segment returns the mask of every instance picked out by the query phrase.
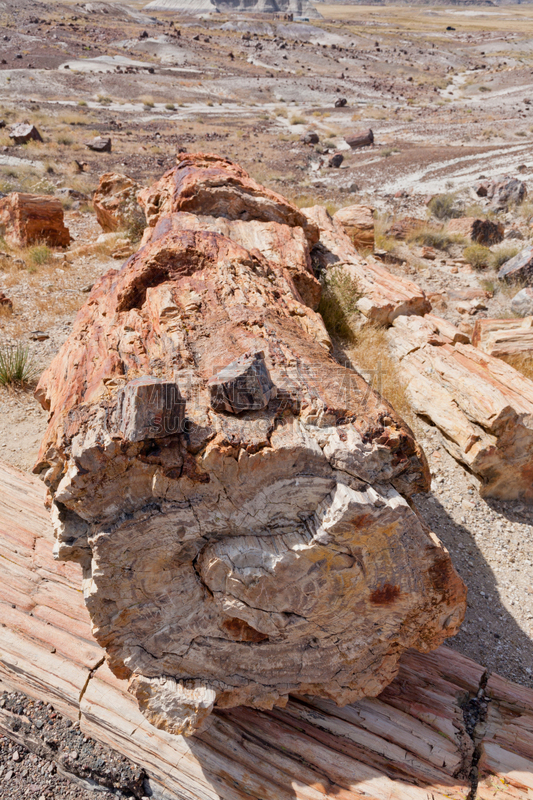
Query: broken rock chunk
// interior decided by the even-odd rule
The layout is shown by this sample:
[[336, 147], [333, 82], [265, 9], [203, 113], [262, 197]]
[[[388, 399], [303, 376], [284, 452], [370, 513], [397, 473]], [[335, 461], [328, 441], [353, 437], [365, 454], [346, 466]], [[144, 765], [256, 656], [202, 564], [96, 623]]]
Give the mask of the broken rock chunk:
[[25, 123], [18, 123], [10, 126], [9, 136], [16, 145], [23, 144], [33, 140], [41, 142], [43, 141], [42, 137], [37, 128], [33, 125]]
[[117, 429], [126, 441], [136, 442], [151, 438], [161, 438], [178, 433], [183, 430], [185, 403], [181, 396], [179, 389], [176, 383], [149, 376], [134, 379], [128, 383], [120, 393], [117, 406]]
[[211, 406], [217, 411], [226, 411], [232, 413], [239, 413], [243, 411], [255, 411], [264, 409], [276, 395], [276, 389], [270, 377], [264, 358], [264, 353], [246, 354], [233, 362], [219, 372], [209, 380], [209, 384], [211, 396]]

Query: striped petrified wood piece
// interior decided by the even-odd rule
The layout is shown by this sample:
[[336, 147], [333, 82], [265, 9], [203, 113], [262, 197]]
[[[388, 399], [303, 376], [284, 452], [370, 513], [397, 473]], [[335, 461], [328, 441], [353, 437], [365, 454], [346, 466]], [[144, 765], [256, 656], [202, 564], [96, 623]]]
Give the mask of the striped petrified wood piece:
[[407, 653], [402, 657], [399, 675], [378, 698], [364, 699], [342, 708], [327, 700], [292, 696], [284, 710], [260, 711], [243, 707], [213, 712], [203, 731], [187, 739], [151, 727], [126, 689], [127, 683], [113, 676], [105, 663], [104, 652], [93, 640], [81, 590], [81, 576], [78, 565], [55, 562], [52, 557], [53, 536], [44, 502], [44, 486], [34, 477], [1, 464], [0, 533], [0, 690], [18, 690], [51, 703], [69, 719], [79, 720], [83, 731], [146, 768], [158, 797], [192, 800], [353, 800], [361, 798], [385, 800], [468, 799], [471, 789], [471, 768], [479, 756], [479, 796], [482, 800], [530, 798], [533, 787], [533, 692], [494, 675], [489, 676], [484, 692], [489, 700], [486, 720], [476, 727], [473, 739], [465, 727], [462, 705], [477, 694], [487, 677], [483, 667], [443, 646], [431, 654]]

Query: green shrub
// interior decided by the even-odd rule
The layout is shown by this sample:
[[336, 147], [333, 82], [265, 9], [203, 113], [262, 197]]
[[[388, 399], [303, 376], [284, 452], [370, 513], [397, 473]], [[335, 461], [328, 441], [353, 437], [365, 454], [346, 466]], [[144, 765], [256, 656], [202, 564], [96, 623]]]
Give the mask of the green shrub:
[[348, 274], [340, 267], [333, 267], [326, 272], [322, 280], [323, 286], [322, 296], [319, 307], [319, 312], [322, 316], [327, 329], [331, 336], [349, 340], [353, 340], [355, 333], [354, 321], [359, 312], [357, 305], [362, 295], [355, 279]]
[[463, 253], [465, 260], [475, 269], [486, 269], [491, 263], [493, 254], [491, 253], [490, 249], [482, 245], [474, 243], [466, 247]]
[[0, 385], [5, 386], [23, 386], [32, 382], [37, 377], [37, 370], [32, 361], [28, 347], [20, 343], [16, 345], [0, 345]]
[[28, 249], [26, 257], [30, 264], [34, 266], [40, 266], [51, 260], [52, 252], [48, 246], [44, 245], [34, 245]]
[[176, 107], [174, 103], [170, 103], [170, 102], [165, 104], [165, 108], [168, 110], [175, 110]]
[[438, 219], [445, 220], [462, 216], [461, 210], [456, 207], [456, 198], [454, 194], [443, 194], [433, 197], [428, 205], [430, 212]]

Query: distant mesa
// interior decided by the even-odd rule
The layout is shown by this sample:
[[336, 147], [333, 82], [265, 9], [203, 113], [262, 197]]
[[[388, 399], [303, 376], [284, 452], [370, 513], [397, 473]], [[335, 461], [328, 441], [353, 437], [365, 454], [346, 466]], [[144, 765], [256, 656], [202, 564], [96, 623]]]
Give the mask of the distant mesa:
[[274, 14], [278, 13], [287, 14], [292, 14], [294, 18], [302, 17], [309, 18], [317, 18], [321, 16], [308, 0], [153, 0], [143, 9], [150, 12], [159, 11], [179, 11], [192, 13], [219, 12], [249, 12]]

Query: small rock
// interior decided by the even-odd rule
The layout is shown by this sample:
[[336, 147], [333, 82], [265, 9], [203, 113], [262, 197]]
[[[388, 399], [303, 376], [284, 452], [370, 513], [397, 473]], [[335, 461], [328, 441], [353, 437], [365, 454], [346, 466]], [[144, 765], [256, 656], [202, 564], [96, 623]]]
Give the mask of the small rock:
[[435, 260], [437, 255], [435, 250], [431, 247], [423, 246], [421, 255], [423, 259], [430, 260]]
[[498, 279], [511, 283], [515, 281], [522, 281], [529, 283], [533, 278], [533, 247], [527, 247], [514, 257], [508, 260], [501, 268], [498, 274]]
[[511, 311], [521, 317], [533, 315], [533, 288], [524, 288], [517, 293], [511, 300]]
[[43, 140], [41, 135], [35, 126], [25, 123], [17, 123], [10, 126], [9, 137], [17, 145], [26, 143], [32, 140], [42, 142]]
[[86, 147], [91, 150], [97, 152], [111, 152], [112, 148], [112, 143], [110, 137], [105, 137], [97, 136], [90, 142], [86, 143]]
[[328, 166], [334, 168], [339, 168], [343, 162], [344, 160], [344, 156], [340, 153], [335, 153], [328, 161]]
[[363, 147], [369, 146], [374, 144], [374, 138], [373, 131], [370, 129], [364, 131], [358, 132], [350, 136], [345, 137], [345, 140], [351, 149], [357, 149]]
[[18, 751], [14, 751], [12, 755], [12, 759], [13, 761], [18, 762], [21, 760], [20, 755]]
[[302, 142], [305, 144], [318, 144], [319, 140], [319, 135], [315, 132], [307, 132], [302, 138]]
[[345, 107], [347, 104], [347, 99], [343, 97], [342, 98], [338, 98], [335, 102], [334, 106], [337, 108], [341, 107]]
[[50, 338], [48, 334], [45, 332], [37, 330], [38, 331], [34, 331], [30, 332], [29, 336], [30, 340], [35, 341], [42, 341], [46, 340]]
[[7, 297], [4, 293], [0, 292], [0, 307], [6, 310], [11, 311], [13, 310], [13, 304], [12, 300]]

